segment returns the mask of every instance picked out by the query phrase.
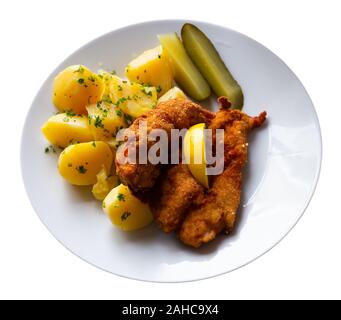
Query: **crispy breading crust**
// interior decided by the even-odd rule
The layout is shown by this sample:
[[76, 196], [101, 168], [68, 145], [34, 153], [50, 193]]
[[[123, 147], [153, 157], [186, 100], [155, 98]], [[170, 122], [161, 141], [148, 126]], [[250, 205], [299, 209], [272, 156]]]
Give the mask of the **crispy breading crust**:
[[186, 164], [180, 164], [172, 167], [163, 174], [160, 178], [154, 189], [153, 196], [150, 202], [150, 206], [156, 220], [164, 232], [169, 233], [176, 230], [182, 222], [190, 206], [199, 199], [204, 196], [204, 188], [195, 179], [191, 174]]
[[235, 224], [237, 212], [240, 203], [240, 199], [242, 183], [242, 174], [243, 168], [247, 160], [247, 134], [252, 128], [260, 126], [266, 120], [266, 113], [264, 112], [257, 117], [251, 117], [237, 110], [220, 110], [217, 114], [216, 118], [212, 121], [210, 128], [214, 129], [225, 128], [224, 139], [224, 164], [225, 170], [221, 175], [214, 177], [212, 185], [202, 203], [198, 206], [191, 208], [181, 226], [179, 233], [180, 240], [186, 244], [195, 247], [199, 247], [203, 244], [213, 240], [224, 228], [227, 232], [231, 232]]
[[[188, 128], [195, 124], [204, 122], [208, 124], [215, 114], [203, 108], [199, 105], [188, 100], [175, 99], [161, 103], [154, 109], [135, 120], [129, 129], [137, 136], [137, 153], [138, 151], [141, 132], [139, 132], [139, 123], [142, 121], [146, 121], [147, 127], [147, 133], [154, 129], [164, 129], [170, 138], [171, 129], [179, 129]], [[136, 193], [148, 191], [153, 187], [160, 173], [160, 167], [149, 163], [145, 164], [120, 164], [120, 159], [125, 156], [123, 147], [121, 151], [116, 153], [116, 172], [122, 182], [130, 187]], [[153, 141], [148, 141], [148, 150], [155, 142]]]

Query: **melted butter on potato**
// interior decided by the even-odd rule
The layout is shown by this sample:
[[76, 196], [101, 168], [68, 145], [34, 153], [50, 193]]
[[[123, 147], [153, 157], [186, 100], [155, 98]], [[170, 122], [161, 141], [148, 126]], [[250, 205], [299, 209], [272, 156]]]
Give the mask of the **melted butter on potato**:
[[110, 147], [105, 142], [97, 141], [92, 141], [94, 142], [81, 143], [69, 146], [60, 154], [58, 164], [58, 169], [61, 175], [71, 184], [83, 186], [96, 184], [97, 180], [97, 174], [105, 167], [106, 172], [110, 172], [113, 161], [113, 154]]
[[106, 197], [103, 202], [103, 209], [106, 213], [110, 219], [113, 224], [119, 228], [125, 231], [131, 231], [140, 229], [148, 225], [153, 221], [153, 217], [148, 204], [142, 202], [133, 195], [127, 186], [121, 184], [112, 190]]
[[74, 65], [65, 69], [55, 77], [53, 85], [53, 102], [58, 109], [62, 112], [70, 110], [77, 114], [86, 114], [86, 106], [97, 102], [101, 100], [104, 92], [105, 87], [101, 78], [83, 65]]
[[171, 88], [173, 83], [173, 76], [171, 67], [166, 57], [163, 52], [162, 45], [144, 52], [139, 56], [129, 63], [126, 68], [126, 76], [130, 81], [137, 82], [143, 84], [148, 84], [157, 88], [158, 90], [158, 96], [161, 96]]
[[68, 112], [55, 115], [49, 118], [42, 127], [42, 131], [47, 140], [52, 144], [60, 147], [64, 148], [73, 143], [86, 142], [92, 141], [93, 139], [88, 123], [88, 119], [86, 116], [78, 115], [78, 116], [73, 113]]

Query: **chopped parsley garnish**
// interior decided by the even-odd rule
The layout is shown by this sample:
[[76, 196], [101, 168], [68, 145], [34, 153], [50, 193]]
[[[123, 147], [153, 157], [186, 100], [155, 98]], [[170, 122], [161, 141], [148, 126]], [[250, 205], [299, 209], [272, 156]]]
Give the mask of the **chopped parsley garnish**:
[[123, 87], [120, 85], [118, 85], [118, 90], [121, 91], [123, 90]]
[[157, 93], [159, 93], [163, 90], [162, 89], [160, 85], [159, 86], [158, 85], [156, 89]]
[[132, 214], [129, 212], [124, 212], [121, 216], [121, 221], [124, 221], [128, 219], [128, 217]]
[[75, 114], [72, 110], [67, 110], [66, 112], [66, 116], [69, 117], [71, 117], [76, 116], [76, 112]]
[[74, 70], [75, 74], [77, 72], [82, 74], [84, 72], [84, 68], [81, 64], [78, 69], [75, 71]]
[[128, 83], [126, 80], [121, 81], [125, 84]]
[[133, 119], [130, 115], [126, 114], [124, 114], [124, 118], [127, 123], [127, 124], [131, 124], [133, 120]]
[[94, 123], [95, 127], [104, 128], [104, 126], [102, 122], [102, 118], [99, 117], [101, 116], [97, 116], [95, 117], [95, 121]]
[[117, 106], [118, 106], [123, 103], [127, 101], [127, 98], [123, 97], [119, 99], [115, 104]]
[[82, 83], [83, 85], [85, 81], [84, 78], [79, 78], [77, 81], [78, 83], [82, 85]]
[[141, 91], [145, 94], [149, 96], [152, 96], [152, 92], [151, 91], [147, 91], [146, 88], [143, 88]]
[[116, 109], [115, 112], [118, 117], [122, 117], [123, 115], [122, 111], [120, 109]]
[[117, 199], [120, 201], [125, 201], [125, 197], [124, 194], [120, 193], [117, 195]]
[[88, 77], [88, 80], [92, 82], [95, 82], [96, 80], [96, 78], [92, 75]]
[[76, 168], [76, 170], [81, 174], [85, 174], [87, 171], [87, 169], [82, 165]]
[[112, 102], [111, 98], [107, 95], [103, 97], [102, 101], [108, 103], [112, 104]]
[[114, 75], [116, 75], [116, 70], [112, 70], [111, 74]]
[[93, 141], [92, 144], [92, 145], [95, 149], [96, 146], [96, 143], [97, 142]]
[[105, 208], [106, 206], [105, 202], [103, 200], [102, 204], [102, 208]]
[[159, 59], [161, 59], [161, 55], [159, 53], [158, 58]]
[[45, 153], [50, 153], [51, 152], [56, 153], [56, 151], [54, 147], [55, 146], [49, 145], [51, 146], [47, 146], [44, 150]]
[[64, 117], [63, 120], [65, 122], [69, 122], [70, 119], [68, 117]]

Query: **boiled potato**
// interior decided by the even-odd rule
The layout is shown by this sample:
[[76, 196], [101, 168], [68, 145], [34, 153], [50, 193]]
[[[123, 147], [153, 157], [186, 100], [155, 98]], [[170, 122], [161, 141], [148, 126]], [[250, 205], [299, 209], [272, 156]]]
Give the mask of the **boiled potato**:
[[116, 175], [108, 176], [108, 174], [105, 168], [101, 168], [103, 169], [97, 174], [97, 181], [94, 185], [92, 189], [92, 192], [95, 198], [101, 201], [105, 200], [104, 199], [111, 190], [119, 184], [119, 180], [117, 176]]
[[52, 144], [64, 148], [71, 144], [82, 142], [88, 142], [93, 140], [92, 134], [89, 127], [87, 117], [81, 115], [77, 116], [73, 113], [68, 112], [55, 115], [49, 118], [42, 127], [42, 131], [48, 141]]
[[165, 93], [172, 87], [173, 81], [173, 76], [171, 67], [166, 57], [163, 53], [162, 45], [144, 52], [139, 56], [129, 63], [126, 68], [125, 74], [128, 79], [133, 82], [137, 82], [143, 84], [148, 84], [157, 88], [158, 96], [161, 96]]
[[206, 157], [205, 140], [204, 135], [205, 123], [199, 123], [199, 124], [192, 126], [186, 133], [184, 140], [184, 153], [186, 161], [191, 172], [195, 179], [206, 188], [210, 187], [207, 174], [206, 169]]
[[158, 102], [163, 102], [174, 99], [187, 99], [187, 98], [183, 91], [177, 87], [174, 87], [168, 91], [162, 96], [159, 98]]
[[53, 102], [58, 109], [62, 112], [67, 111], [71, 111], [77, 114], [85, 114], [87, 105], [95, 103], [101, 100], [104, 90], [104, 84], [101, 78], [87, 68], [81, 65], [74, 65], [65, 69], [55, 77], [53, 85]]
[[122, 92], [123, 85], [129, 81], [122, 82], [125, 81], [119, 77], [108, 72], [104, 70], [100, 70], [98, 75], [102, 80], [104, 84], [104, 91], [103, 96], [105, 100], [110, 99], [113, 103], [119, 98], [118, 93]]
[[103, 166], [107, 172], [110, 172], [113, 161], [113, 154], [110, 147], [105, 142], [97, 141], [82, 143], [68, 146], [59, 156], [58, 169], [61, 175], [70, 183], [74, 185], [82, 185], [82, 186], [95, 184], [97, 180], [97, 174], [102, 170]]
[[96, 104], [91, 105], [86, 108], [88, 113], [88, 121], [94, 140], [101, 141], [111, 141], [115, 137], [117, 132], [121, 129], [127, 127], [127, 123], [125, 119], [124, 114], [120, 108], [112, 104], [103, 101]]
[[134, 118], [136, 118], [144, 114], [152, 109], [156, 106], [157, 102], [157, 90], [153, 87], [148, 87], [135, 83], [131, 83], [127, 89], [129, 94], [125, 97], [122, 98], [123, 103], [119, 104], [123, 112]]
[[135, 230], [140, 229], [148, 225], [153, 221], [153, 217], [148, 204], [142, 202], [132, 194], [128, 187], [122, 184], [112, 190], [103, 201], [103, 208], [113, 224], [119, 228], [125, 231], [131, 231]]
[[100, 74], [105, 84], [105, 92], [103, 96], [103, 100], [113, 104], [119, 107], [126, 115], [134, 118], [138, 117], [147, 112], [156, 106], [157, 102], [157, 91], [155, 87], [146, 86], [121, 79], [118, 77], [105, 72], [103, 72]]

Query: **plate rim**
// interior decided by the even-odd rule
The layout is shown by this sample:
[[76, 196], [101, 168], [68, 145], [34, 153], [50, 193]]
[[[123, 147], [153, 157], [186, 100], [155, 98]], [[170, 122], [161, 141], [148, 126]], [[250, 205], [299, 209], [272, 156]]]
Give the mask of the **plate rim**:
[[[26, 113], [25, 119], [21, 134], [20, 143], [20, 166], [21, 176], [26, 194], [33, 209], [40, 221], [49, 232], [61, 245], [78, 258], [94, 267], [104, 271], [110, 274], [118, 276], [126, 279], [154, 283], [185, 283], [206, 280], [227, 274], [244, 267], [257, 260], [270, 251], [286, 238], [295, 227], [304, 215], [316, 191], [321, 173], [323, 157], [323, 141], [321, 128], [316, 108], [307, 90], [296, 74], [277, 54], [256, 40], [240, 32], [226, 26], [213, 23], [202, 20], [184, 19], [155, 19], [125, 25], [107, 32], [97, 37], [93, 38], [64, 58], [45, 79], [40, 86], [31, 103]], [[277, 241], [261, 254], [238, 266], [229, 270], [208, 276], [199, 277], [191, 279], [179, 280], [155, 280], [130, 276], [109, 270], [94, 263], [81, 256], [61, 241], [50, 229], [48, 225], [44, 222], [30, 196], [30, 192], [25, 181], [23, 148], [24, 150], [24, 135], [28, 127], [28, 119], [38, 97], [41, 93], [44, 85], [50, 77], [54, 75], [67, 60], [80, 51], [90, 46], [93, 42], [102, 40], [112, 34], [123, 31], [127, 29], [153, 24], [162, 23], [187, 23], [199, 24], [214, 28], [224, 29], [239, 35], [257, 43], [261, 47], [275, 56], [292, 74], [301, 86], [311, 104], [314, 122], [316, 126], [318, 137], [318, 146], [319, 150], [317, 167], [314, 178], [309, 191], [309, 195], [306, 200], [297, 219], [284, 235]]]

